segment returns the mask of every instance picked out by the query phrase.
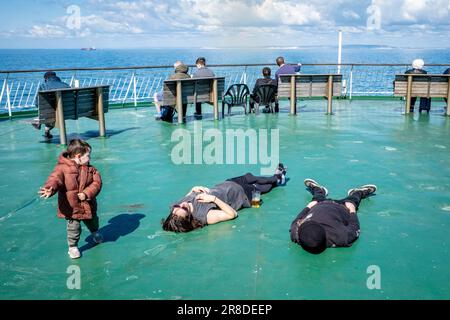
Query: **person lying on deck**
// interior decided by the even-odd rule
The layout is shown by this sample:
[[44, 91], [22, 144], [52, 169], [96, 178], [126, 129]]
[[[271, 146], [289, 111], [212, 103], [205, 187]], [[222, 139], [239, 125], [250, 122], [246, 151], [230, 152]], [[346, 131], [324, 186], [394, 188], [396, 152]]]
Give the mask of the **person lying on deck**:
[[306, 186], [313, 195], [312, 201], [307, 206], [294, 220], [291, 225], [290, 232], [291, 241], [297, 243], [306, 251], [313, 254], [319, 254], [324, 251], [327, 247], [350, 247], [353, 242], [357, 240], [360, 234], [360, 224], [356, 213], [361, 200], [369, 196], [374, 194], [377, 189], [376, 185], [365, 185], [361, 187], [350, 189], [346, 198], [341, 200], [337, 200], [327, 199], [328, 190], [312, 179], [306, 179], [304, 182]]
[[201, 186], [194, 186], [185, 197], [171, 205], [169, 216], [161, 221], [162, 227], [165, 231], [181, 232], [187, 232], [213, 224], [234, 219], [238, 216], [237, 211], [243, 208], [251, 207], [252, 192], [258, 191], [262, 194], [267, 193], [277, 186], [286, 184], [286, 168], [280, 163], [273, 176], [269, 177], [258, 177], [250, 173], [237, 177], [229, 179], [217, 185], [211, 189]]

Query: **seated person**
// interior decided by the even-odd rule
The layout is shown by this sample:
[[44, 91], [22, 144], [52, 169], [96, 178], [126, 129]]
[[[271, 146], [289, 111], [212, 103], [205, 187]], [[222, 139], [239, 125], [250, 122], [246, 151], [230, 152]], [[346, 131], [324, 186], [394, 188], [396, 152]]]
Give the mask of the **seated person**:
[[[206, 67], [206, 59], [203, 57], [199, 57], [196, 61], [196, 65], [197, 69], [192, 76], [192, 78], [204, 78], [215, 77], [215, 75], [213, 71]], [[197, 118], [201, 117], [202, 112], [201, 103], [196, 103], [196, 110], [194, 114], [194, 116], [199, 117]]]
[[298, 72], [300, 72], [301, 67], [301, 63], [299, 63], [295, 66], [296, 65], [291, 65], [285, 64], [285, 61], [283, 57], [278, 57], [276, 60], [276, 62], [279, 67], [280, 68], [276, 71], [275, 78], [275, 79], [278, 84], [279, 78], [279, 76], [285, 74], [294, 74]]
[[217, 185], [211, 189], [201, 186], [193, 187], [187, 195], [172, 205], [169, 216], [161, 221], [162, 227], [165, 231], [180, 232], [187, 232], [213, 224], [234, 219], [238, 216], [237, 211], [243, 208], [251, 207], [252, 191], [257, 190], [262, 193], [266, 193], [272, 190], [276, 186], [285, 184], [286, 180], [286, 168], [280, 163], [274, 175], [270, 177], [257, 177], [248, 172], [246, 175], [226, 180], [226, 181]]
[[360, 224], [356, 213], [361, 200], [373, 194], [377, 189], [375, 185], [366, 185], [359, 188], [349, 189], [347, 198], [340, 200], [327, 199], [328, 190], [311, 179], [306, 179], [304, 182], [306, 186], [313, 195], [312, 200], [307, 206], [294, 220], [291, 225], [290, 232], [291, 241], [297, 243], [306, 251], [313, 254], [318, 254], [324, 251], [328, 247], [350, 247], [353, 242], [357, 240], [360, 234]]
[[[428, 74], [426, 73], [428, 72], [423, 69], [424, 65], [424, 61], [421, 59], [417, 59], [413, 61], [412, 65], [412, 69], [407, 70], [404, 74]], [[423, 109], [429, 112], [431, 105], [431, 97], [430, 99], [422, 97], [420, 99], [420, 103], [419, 111], [420, 113]], [[417, 97], [411, 97], [410, 113], [414, 111], [414, 106], [417, 99]]]
[[[259, 103], [259, 97], [256, 96], [256, 94], [261, 85], [273, 85], [277, 86], [277, 82], [273, 79], [271, 77], [271, 70], [268, 66], [262, 69], [263, 78], [258, 78], [253, 89], [252, 94], [250, 94], [250, 111], [251, 113], [254, 108], [255, 103]], [[276, 101], [275, 108], [275, 112], [278, 112], [278, 104]], [[267, 110], [263, 110], [264, 113]]]
[[[173, 113], [172, 112], [174, 106], [166, 106], [171, 108], [168, 112], [172, 114], [166, 118], [161, 109], [163, 101], [163, 91], [159, 92], [155, 92], [154, 97], [154, 101], [157, 113], [156, 112], [155, 119], [158, 120], [162, 120], [171, 122]], [[176, 61], [174, 64], [174, 74], [170, 75], [168, 80], [187, 79], [191, 77], [188, 74], [188, 67], [180, 61]], [[187, 105], [183, 103], [184, 116], [186, 116]]]
[[[52, 90], [57, 89], [70, 88], [70, 85], [64, 82], [57, 76], [55, 72], [49, 71], [44, 74], [44, 83], [39, 86], [39, 91]], [[45, 124], [45, 138], [50, 139], [53, 137], [50, 132], [54, 128], [55, 122]], [[39, 130], [41, 129], [41, 124], [39, 119], [34, 119], [32, 123], [33, 127]], [[37, 104], [37, 97], [36, 99], [36, 106]]]

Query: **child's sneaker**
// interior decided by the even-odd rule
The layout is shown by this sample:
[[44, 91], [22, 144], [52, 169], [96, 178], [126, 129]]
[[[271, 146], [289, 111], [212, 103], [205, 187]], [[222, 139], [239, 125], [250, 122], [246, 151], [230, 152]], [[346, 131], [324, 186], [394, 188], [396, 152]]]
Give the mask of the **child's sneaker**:
[[348, 190], [348, 194], [350, 197], [353, 193], [357, 192], [361, 192], [362, 194], [362, 198], [366, 198], [366, 197], [371, 195], [376, 192], [377, 188], [376, 185], [367, 184], [369, 185], [365, 185], [358, 188], [355, 188]]
[[313, 189], [316, 188], [322, 189], [326, 197], [328, 194], [328, 189], [323, 186], [322, 186], [314, 180], [307, 178], [309, 179], [305, 179], [304, 182], [305, 186], [312, 192]]
[[278, 184], [281, 185], [285, 185], [286, 181], [286, 179], [287, 167], [286, 167], [281, 163], [280, 162], [274, 174], [279, 178]]
[[68, 253], [70, 257], [70, 258], [75, 259], [77, 259], [81, 257], [81, 254], [78, 248], [79, 247], [69, 247], [69, 249]]
[[94, 232], [92, 233], [93, 241], [97, 244], [99, 244], [103, 242], [104, 240], [103, 236], [102, 235], [102, 234], [97, 231], [98, 232]]

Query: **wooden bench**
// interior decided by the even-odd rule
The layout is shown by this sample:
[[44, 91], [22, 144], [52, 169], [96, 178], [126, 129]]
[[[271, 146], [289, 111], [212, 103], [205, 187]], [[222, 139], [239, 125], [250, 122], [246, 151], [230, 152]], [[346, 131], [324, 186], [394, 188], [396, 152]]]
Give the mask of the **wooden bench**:
[[399, 74], [395, 76], [394, 87], [394, 96], [399, 96], [406, 97], [405, 114], [410, 113], [411, 97], [441, 98], [446, 98], [447, 102], [446, 115], [450, 116], [450, 110], [449, 106], [450, 96], [450, 75], [434, 74]]
[[334, 74], [293, 74], [289, 75], [279, 75], [278, 92], [278, 98], [290, 98], [290, 114], [297, 114], [296, 104], [297, 97], [324, 97], [328, 99], [328, 104], [327, 113], [332, 114], [332, 100], [333, 96], [341, 96], [342, 80], [342, 75]]
[[168, 80], [164, 81], [163, 94], [163, 106], [175, 106], [178, 113], [178, 123], [183, 123], [185, 117], [183, 108], [183, 104], [209, 103], [213, 105], [214, 111], [214, 119], [218, 121], [219, 115], [219, 108], [218, 103], [219, 97], [222, 98], [224, 92], [225, 78], [223, 77], [213, 77], [209, 78], [196, 78], [173, 80]]
[[38, 96], [38, 105], [39, 123], [57, 127], [59, 128], [60, 136], [60, 143], [66, 146], [67, 142], [65, 120], [76, 120], [80, 117], [87, 117], [99, 121], [99, 133], [103, 138], [106, 134], [104, 113], [108, 112], [109, 100], [109, 85], [97, 86], [78, 88], [69, 88], [39, 91]]

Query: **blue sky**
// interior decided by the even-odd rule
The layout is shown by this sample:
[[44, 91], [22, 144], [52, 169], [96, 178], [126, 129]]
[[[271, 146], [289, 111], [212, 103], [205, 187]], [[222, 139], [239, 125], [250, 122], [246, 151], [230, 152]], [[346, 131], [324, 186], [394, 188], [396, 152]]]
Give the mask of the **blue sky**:
[[297, 47], [313, 45], [337, 45], [337, 30], [342, 29], [344, 33], [344, 44], [365, 44], [407, 47], [450, 47], [450, 0], [312, 0], [308, 1], [294, 0], [137, 0], [130, 1], [88, 0], [19, 0], [14, 2], [3, 2], [0, 14], [0, 48], [77, 48], [91, 46], [102, 48], [196, 47]]

